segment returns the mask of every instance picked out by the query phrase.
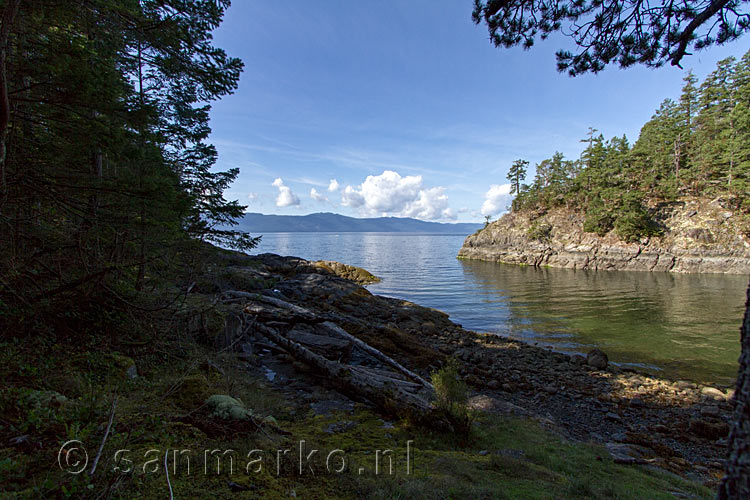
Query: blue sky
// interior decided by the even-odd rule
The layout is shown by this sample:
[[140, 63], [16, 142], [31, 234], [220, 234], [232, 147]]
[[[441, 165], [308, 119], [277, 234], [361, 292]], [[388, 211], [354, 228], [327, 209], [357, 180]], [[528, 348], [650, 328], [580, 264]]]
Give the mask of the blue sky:
[[[554, 52], [570, 42], [555, 36], [529, 50], [492, 48], [485, 28], [471, 22], [472, 1], [423, 0], [367, 2], [335, 0], [317, 1], [235, 0], [215, 36], [216, 44], [246, 63], [238, 91], [213, 105], [211, 141], [219, 151], [218, 169], [240, 168], [239, 178], [224, 195], [248, 205], [248, 212], [302, 214], [325, 211], [354, 216], [410, 216], [427, 220], [480, 222], [483, 212], [496, 216], [509, 204], [506, 175], [511, 162], [520, 157], [534, 164], [560, 150], [569, 158], [578, 158], [589, 125], [608, 137], [625, 133], [632, 142], [663, 99], [678, 96], [685, 71], [673, 67], [616, 69], [572, 78], [556, 72]], [[750, 36], [729, 45], [710, 49], [684, 59], [683, 66], [702, 78], [714, 69], [716, 61], [731, 55], [739, 57], [750, 49]]]

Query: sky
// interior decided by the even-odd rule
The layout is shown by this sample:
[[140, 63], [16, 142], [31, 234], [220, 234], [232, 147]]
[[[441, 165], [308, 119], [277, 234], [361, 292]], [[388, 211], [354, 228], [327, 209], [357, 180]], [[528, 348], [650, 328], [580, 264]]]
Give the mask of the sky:
[[295, 215], [327, 211], [356, 217], [395, 216], [447, 222], [477, 222], [505, 211], [511, 200], [506, 176], [511, 163], [518, 158], [531, 162], [529, 178], [533, 178], [533, 165], [559, 151], [572, 160], [579, 156], [589, 127], [594, 127], [608, 138], [625, 134], [634, 143], [639, 131], [666, 97], [678, 97], [688, 68], [701, 79], [714, 69], [717, 61], [729, 56], [740, 57], [750, 49], [750, 37], [684, 58], [683, 69], [667, 66], [658, 69], [609, 67], [599, 74], [571, 77], [556, 71], [555, 51], [572, 45], [560, 35], [538, 42], [531, 50], [495, 48], [489, 42], [486, 28], [471, 21], [472, 0], [385, 0], [377, 2], [277, 0], [235, 0], [214, 35], [215, 44], [246, 64], [237, 92], [212, 105], [210, 141], [219, 151], [218, 169], [240, 168], [238, 179], [225, 193], [226, 199], [238, 199], [252, 213]]

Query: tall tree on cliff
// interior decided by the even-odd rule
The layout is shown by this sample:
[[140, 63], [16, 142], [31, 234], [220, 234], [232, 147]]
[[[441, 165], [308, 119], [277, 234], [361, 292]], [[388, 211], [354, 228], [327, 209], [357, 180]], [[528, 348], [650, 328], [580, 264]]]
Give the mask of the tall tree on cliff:
[[528, 166], [529, 162], [523, 159], [519, 159], [514, 161], [509, 170], [507, 177], [511, 184], [511, 194], [517, 194], [521, 192], [521, 183], [525, 180], [527, 171], [526, 167]]
[[[652, 4], [634, 0], [607, 2], [596, 0], [474, 0], [472, 19], [476, 24], [485, 23], [494, 46], [511, 47], [521, 45], [527, 49], [532, 47], [537, 37], [544, 39], [554, 32], [560, 32], [573, 39], [578, 48], [576, 53], [564, 50], [557, 51], [557, 69], [572, 76], [588, 72], [598, 73], [611, 63], [624, 68], [637, 64], [658, 67], [668, 63], [679, 66], [686, 55], [715, 44], [720, 45], [734, 40], [750, 30], [750, 14], [747, 0], [690, 0]], [[750, 298], [747, 303], [742, 330], [742, 351], [737, 381], [735, 418], [730, 436], [726, 476], [717, 495], [720, 500], [737, 500], [750, 498], [750, 324]], [[735, 164], [744, 166], [746, 145], [736, 139], [743, 130], [745, 115], [743, 106], [731, 94], [719, 104], [729, 116], [728, 150], [718, 156], [717, 161], [730, 163], [732, 170], [720, 172], [728, 182], [735, 182]], [[683, 152], [672, 150], [672, 165], [678, 168]], [[699, 152], [702, 157], [715, 156], [713, 149]], [[715, 173], [707, 164], [702, 174], [708, 177]], [[708, 128], [716, 123], [707, 118], [706, 133], [713, 133]], [[713, 75], [715, 83], [723, 78], [725, 72]], [[700, 138], [691, 137], [691, 147], [695, 148]], [[682, 139], [679, 134], [671, 142]]]

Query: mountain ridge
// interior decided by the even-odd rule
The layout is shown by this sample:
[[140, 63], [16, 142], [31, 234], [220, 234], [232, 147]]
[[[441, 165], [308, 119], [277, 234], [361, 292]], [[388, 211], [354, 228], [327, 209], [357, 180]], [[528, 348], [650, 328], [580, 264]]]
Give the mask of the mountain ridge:
[[403, 232], [453, 234], [471, 234], [482, 227], [482, 223], [444, 223], [424, 221], [411, 218], [392, 217], [356, 218], [328, 212], [320, 212], [306, 215], [280, 215], [253, 213], [246, 213], [239, 222], [239, 227], [243, 230], [255, 233], [272, 232]]

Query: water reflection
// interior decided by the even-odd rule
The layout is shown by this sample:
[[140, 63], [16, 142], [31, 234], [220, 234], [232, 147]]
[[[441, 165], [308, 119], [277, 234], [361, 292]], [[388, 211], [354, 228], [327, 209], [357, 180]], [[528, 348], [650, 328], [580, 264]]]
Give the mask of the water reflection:
[[497, 295], [494, 302], [506, 304], [510, 313], [505, 324], [497, 326], [511, 335], [526, 339], [539, 339], [553, 342], [563, 348], [578, 350], [575, 344], [586, 346], [600, 346], [616, 360], [662, 370], [674, 376], [726, 383], [735, 375], [739, 353], [738, 330], [743, 311], [743, 296], [747, 280], [746, 276], [701, 275], [681, 275], [665, 273], [616, 272], [532, 268], [462, 260], [463, 271], [483, 290]]

